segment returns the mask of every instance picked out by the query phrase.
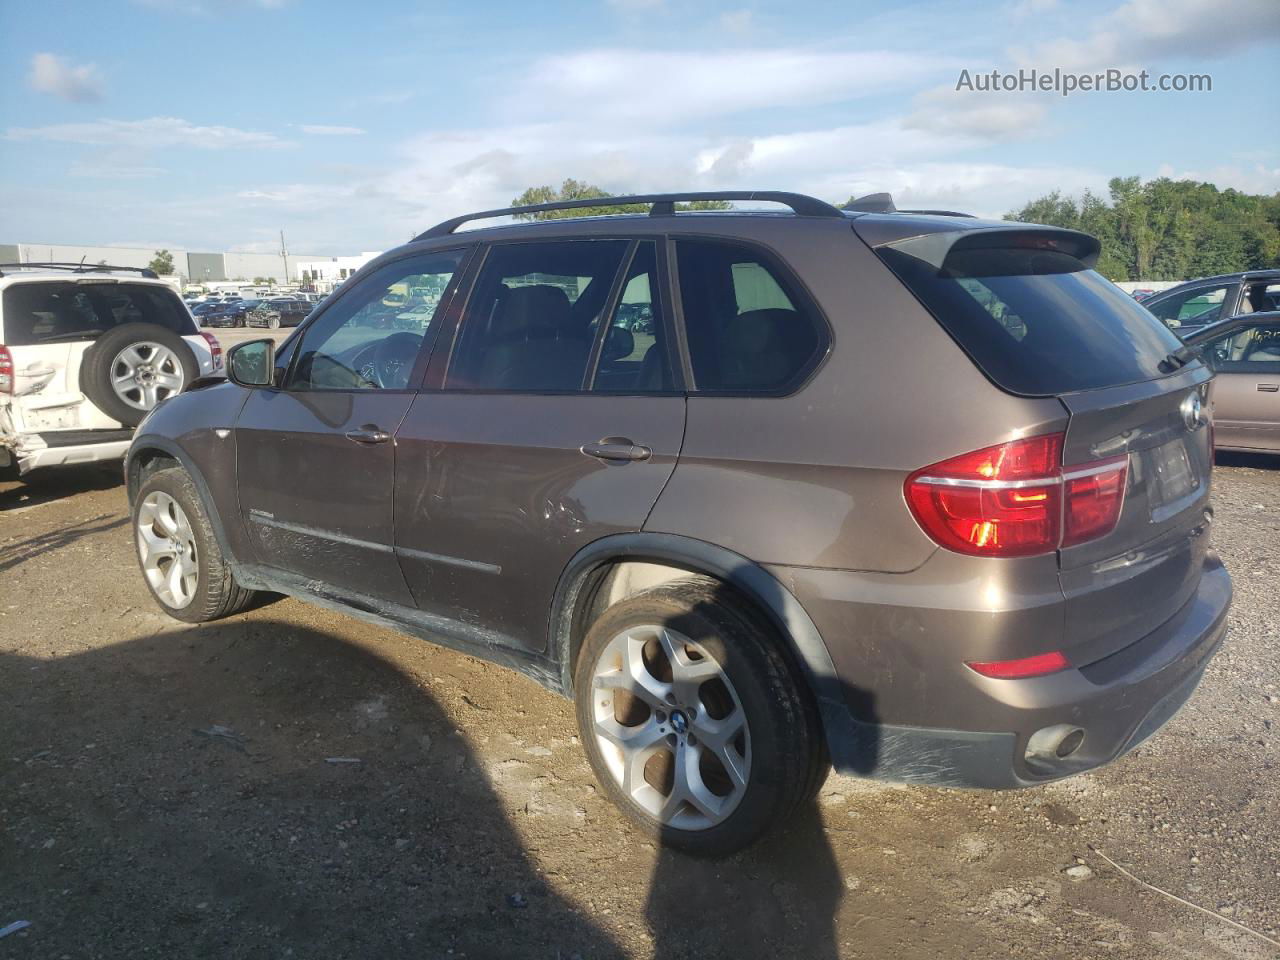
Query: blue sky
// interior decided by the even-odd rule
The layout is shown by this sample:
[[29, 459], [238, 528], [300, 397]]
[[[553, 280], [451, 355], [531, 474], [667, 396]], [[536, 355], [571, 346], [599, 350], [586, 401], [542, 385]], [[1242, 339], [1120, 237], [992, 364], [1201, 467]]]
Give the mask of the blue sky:
[[[294, 250], [323, 254], [387, 248], [445, 216], [506, 203], [526, 187], [576, 176], [615, 191], [667, 189], [795, 189], [837, 201], [857, 193], [890, 190], [902, 206], [940, 206], [996, 216], [1052, 189], [1103, 191], [1111, 175], [1188, 176], [1254, 192], [1280, 191], [1280, 0], [1010, 0], [896, 3], [597, 0], [560, 4], [303, 0], [103, 0], [79, 2], [0, 2], [0, 241], [166, 245], [191, 249], [274, 250], [282, 228]], [[1212, 75], [1211, 93], [979, 93], [954, 90], [961, 72], [1021, 67], [1091, 72], [1112, 68]]]

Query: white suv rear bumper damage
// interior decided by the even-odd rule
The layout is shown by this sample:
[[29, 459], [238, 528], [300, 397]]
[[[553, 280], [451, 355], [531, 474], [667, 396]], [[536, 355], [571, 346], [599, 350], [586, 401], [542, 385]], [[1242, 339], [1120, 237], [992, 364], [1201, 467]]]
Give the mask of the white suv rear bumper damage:
[[20, 438], [28, 443], [21, 446], [10, 446], [7, 439], [0, 448], [0, 467], [7, 467], [16, 461], [18, 474], [24, 474], [38, 468], [62, 466], [122, 459], [128, 450], [131, 441], [124, 441], [55, 447], [29, 445], [29, 441], [41, 442], [36, 437]]
[[[15, 466], [20, 476], [40, 467], [61, 466], [106, 461], [123, 458], [131, 441], [128, 437], [122, 438], [118, 435], [128, 429], [99, 431], [105, 434], [113, 434], [109, 440], [95, 440], [86, 438], [89, 442], [77, 443], [61, 443], [52, 447], [40, 433], [25, 431], [19, 432], [15, 427], [10, 404], [0, 401], [0, 469], [10, 470]], [[54, 431], [53, 437], [60, 433], [65, 431]]]

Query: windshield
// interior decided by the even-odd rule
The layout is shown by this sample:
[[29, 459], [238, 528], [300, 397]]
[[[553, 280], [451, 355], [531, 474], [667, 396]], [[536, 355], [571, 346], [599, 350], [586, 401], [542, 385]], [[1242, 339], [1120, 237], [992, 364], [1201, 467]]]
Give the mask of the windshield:
[[165, 287], [149, 284], [121, 282], [87, 282], [66, 280], [15, 284], [3, 292], [3, 329], [0, 333], [0, 341], [12, 347], [81, 339], [95, 339], [109, 329], [124, 324], [138, 322], [156, 324], [180, 335], [197, 334], [187, 308], [175, 292]]
[[1170, 371], [1164, 360], [1182, 345], [1177, 337], [1137, 302], [1071, 254], [1052, 249], [994, 245], [989, 237], [966, 249], [959, 240], [936, 267], [936, 248], [914, 250], [915, 239], [877, 249], [877, 253], [917, 296], [991, 380], [1009, 392], [1032, 396], [1052, 395], [1158, 378]]

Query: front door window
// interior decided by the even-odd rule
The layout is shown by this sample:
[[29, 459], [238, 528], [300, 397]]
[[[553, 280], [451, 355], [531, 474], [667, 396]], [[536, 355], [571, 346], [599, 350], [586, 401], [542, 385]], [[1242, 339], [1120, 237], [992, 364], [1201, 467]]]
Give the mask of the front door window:
[[405, 390], [419, 353], [462, 256], [462, 251], [449, 251], [431, 256], [408, 258], [384, 266], [324, 313], [306, 330], [287, 387], [292, 390]]

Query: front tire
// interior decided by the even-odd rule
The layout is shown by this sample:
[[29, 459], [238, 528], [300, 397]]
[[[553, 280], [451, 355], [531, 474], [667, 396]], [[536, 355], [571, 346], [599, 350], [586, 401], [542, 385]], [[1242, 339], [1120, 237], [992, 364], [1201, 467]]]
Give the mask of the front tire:
[[144, 579], [157, 603], [171, 617], [189, 623], [207, 622], [239, 612], [251, 602], [256, 593], [238, 586], [222, 553], [199, 493], [187, 472], [178, 466], [156, 471], [144, 480], [135, 499], [132, 516], [135, 545]]
[[598, 781], [614, 803], [644, 831], [667, 845], [698, 856], [723, 857], [739, 850], [792, 817], [816, 792], [830, 769], [816, 709], [772, 631], [738, 595], [711, 579], [696, 577], [665, 584], [614, 605], [590, 627], [577, 662], [574, 679], [577, 717], [584, 749]]

